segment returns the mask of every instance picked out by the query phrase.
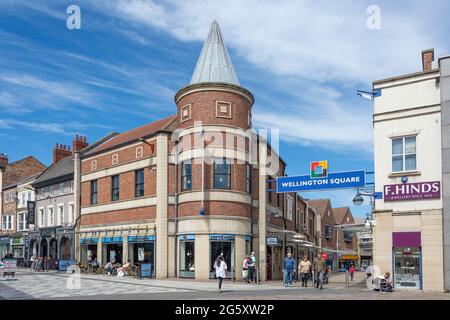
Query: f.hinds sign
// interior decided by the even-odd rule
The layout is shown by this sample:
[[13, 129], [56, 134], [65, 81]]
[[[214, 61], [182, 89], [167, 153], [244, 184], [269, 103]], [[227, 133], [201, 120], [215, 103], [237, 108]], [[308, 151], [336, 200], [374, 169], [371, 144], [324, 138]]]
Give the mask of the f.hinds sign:
[[412, 183], [389, 185], [384, 185], [384, 201], [400, 201], [417, 200], [440, 199], [441, 195], [440, 181], [436, 181], [434, 182], [428, 182]]

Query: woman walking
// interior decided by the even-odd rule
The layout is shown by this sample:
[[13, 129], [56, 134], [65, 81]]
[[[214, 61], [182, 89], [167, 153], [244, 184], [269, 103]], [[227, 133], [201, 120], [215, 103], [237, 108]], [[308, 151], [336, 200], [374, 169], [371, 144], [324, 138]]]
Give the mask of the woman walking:
[[214, 266], [216, 274], [216, 276], [219, 280], [219, 288], [218, 292], [220, 293], [223, 291], [221, 290], [223, 279], [224, 279], [226, 274], [227, 266], [222, 255], [220, 255], [216, 260]]
[[298, 272], [300, 275], [302, 283], [302, 287], [307, 287], [308, 277], [309, 274], [311, 269], [311, 263], [306, 255], [300, 263], [298, 267]]

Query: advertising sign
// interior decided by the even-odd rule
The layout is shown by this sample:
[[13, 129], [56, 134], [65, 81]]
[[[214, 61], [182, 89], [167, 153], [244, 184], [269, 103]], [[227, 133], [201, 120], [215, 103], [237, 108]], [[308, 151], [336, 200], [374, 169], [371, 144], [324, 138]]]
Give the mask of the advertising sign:
[[4, 273], [15, 273], [17, 268], [17, 259], [11, 258], [5, 258], [3, 261], [3, 266], [0, 270]]
[[30, 224], [34, 225], [35, 223], [35, 202], [33, 201], [27, 201], [27, 214], [28, 212], [27, 220], [28, 224]]
[[401, 184], [387, 185], [384, 186], [384, 198], [385, 202], [400, 201], [429, 200], [427, 199], [440, 199], [441, 195], [440, 181], [434, 181], [432, 182], [406, 183]]
[[76, 265], [76, 261], [74, 260], [59, 260], [59, 271], [67, 271], [68, 267], [71, 265]]
[[[276, 189], [277, 193], [284, 193], [304, 191], [312, 191], [321, 190], [340, 189], [349, 188], [364, 187], [366, 180], [365, 176], [366, 174], [364, 170], [354, 171], [329, 173], [324, 177], [313, 177], [310, 175], [293, 176], [279, 177], [277, 179], [277, 187]], [[314, 176], [320, 176], [317, 172]]]
[[143, 263], [145, 264], [141, 264], [141, 277], [151, 277], [152, 275], [152, 264], [147, 264]]
[[273, 238], [268, 238], [266, 239], [267, 243], [267, 245], [277, 245], [278, 241], [277, 238], [275, 238], [271, 237]]

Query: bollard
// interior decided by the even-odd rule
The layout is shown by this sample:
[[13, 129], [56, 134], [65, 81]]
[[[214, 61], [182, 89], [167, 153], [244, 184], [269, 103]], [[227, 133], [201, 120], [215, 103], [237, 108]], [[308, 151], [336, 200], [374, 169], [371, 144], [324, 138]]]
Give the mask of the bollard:
[[347, 290], [350, 286], [349, 279], [349, 272], [347, 269], [345, 272], [345, 287]]

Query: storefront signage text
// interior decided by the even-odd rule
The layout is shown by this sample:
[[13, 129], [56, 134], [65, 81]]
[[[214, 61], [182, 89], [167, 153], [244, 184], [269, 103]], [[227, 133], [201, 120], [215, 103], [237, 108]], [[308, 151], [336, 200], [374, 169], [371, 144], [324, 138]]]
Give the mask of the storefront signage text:
[[273, 238], [273, 237], [271, 238], [267, 238], [267, 245], [277, 245], [278, 241], [277, 238]]
[[438, 180], [433, 182], [407, 183], [402, 184], [388, 185], [384, 185], [384, 199], [386, 202], [393, 201], [421, 200], [434, 199], [440, 199], [441, 195], [440, 183]]
[[310, 175], [279, 177], [277, 179], [277, 187], [276, 189], [277, 193], [283, 193], [303, 191], [325, 190], [332, 189], [338, 189], [362, 187], [365, 187], [365, 170], [359, 171], [339, 172], [333, 173], [329, 173], [327, 177], [315, 178]]

